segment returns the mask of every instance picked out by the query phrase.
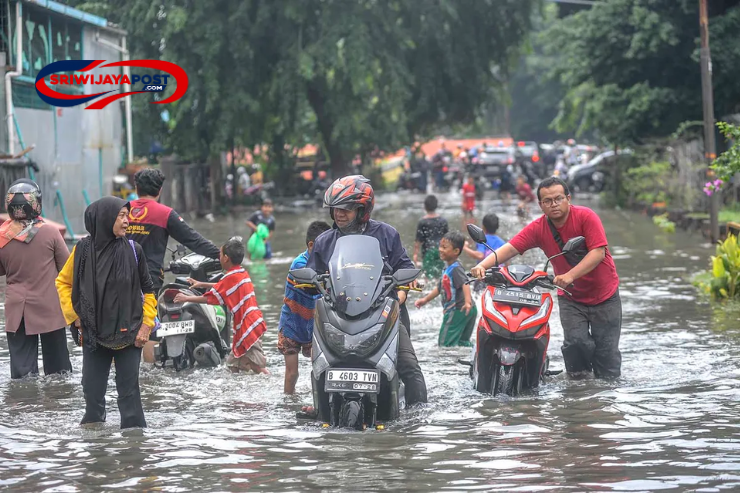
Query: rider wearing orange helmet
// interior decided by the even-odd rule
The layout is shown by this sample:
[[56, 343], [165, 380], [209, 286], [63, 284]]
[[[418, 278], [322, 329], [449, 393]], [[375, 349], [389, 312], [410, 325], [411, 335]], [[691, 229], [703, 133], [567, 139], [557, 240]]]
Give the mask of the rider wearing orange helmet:
[[[321, 234], [315, 241], [307, 266], [319, 273], [328, 272], [328, 262], [333, 253], [337, 240], [344, 235], [357, 234], [372, 236], [379, 241], [382, 255], [392, 274], [400, 269], [415, 267], [402, 244], [398, 231], [390, 225], [370, 219], [375, 203], [374, 192], [369, 180], [360, 174], [336, 179], [324, 194], [324, 207], [330, 208], [330, 215], [334, 222], [333, 228]], [[406, 387], [406, 401], [409, 405], [428, 401], [426, 385], [411, 342], [408, 312], [405, 305], [406, 293], [400, 290], [397, 295], [401, 305], [401, 321], [406, 330], [400, 330], [397, 369]]]

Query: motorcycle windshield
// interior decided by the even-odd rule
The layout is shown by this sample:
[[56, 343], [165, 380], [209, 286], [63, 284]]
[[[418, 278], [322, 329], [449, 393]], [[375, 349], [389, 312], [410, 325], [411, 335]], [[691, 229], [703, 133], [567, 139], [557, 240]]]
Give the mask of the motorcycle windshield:
[[372, 306], [377, 289], [381, 279], [384, 263], [381, 254], [379, 242], [376, 238], [363, 235], [348, 235], [338, 239], [332, 256], [329, 262], [329, 269], [331, 285], [331, 294], [337, 310], [349, 316], [357, 316], [365, 312]]

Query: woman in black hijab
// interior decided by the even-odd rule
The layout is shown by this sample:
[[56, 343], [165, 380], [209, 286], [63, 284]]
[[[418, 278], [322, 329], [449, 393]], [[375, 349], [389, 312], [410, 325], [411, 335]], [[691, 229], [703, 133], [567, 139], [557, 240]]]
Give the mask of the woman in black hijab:
[[81, 424], [106, 421], [105, 395], [111, 362], [115, 360], [119, 410], [121, 415], [121, 428], [146, 427], [141, 401], [138, 376], [141, 356], [141, 348], [148, 339], [156, 314], [156, 300], [144, 253], [140, 245], [125, 238], [130, 204], [118, 197], [105, 197], [89, 205], [85, 212], [85, 226], [90, 235], [79, 242], [58, 277], [56, 284], [66, 321], [80, 329], [83, 348], [82, 384], [87, 408]]

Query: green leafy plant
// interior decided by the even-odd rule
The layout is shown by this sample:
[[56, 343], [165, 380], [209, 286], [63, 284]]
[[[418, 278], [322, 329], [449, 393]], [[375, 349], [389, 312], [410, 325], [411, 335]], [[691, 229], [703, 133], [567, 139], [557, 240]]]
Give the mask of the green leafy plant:
[[668, 219], [668, 213], [660, 215], [653, 216], [653, 221], [655, 225], [665, 232], [670, 233], [674, 233], [676, 224]]
[[647, 204], [659, 202], [669, 202], [670, 198], [667, 191], [668, 187], [668, 181], [672, 171], [671, 166], [669, 162], [660, 161], [637, 167], [627, 170], [624, 182], [624, 189], [627, 190], [630, 196], [630, 201], [635, 201]]
[[709, 272], [703, 275], [697, 276], [694, 282], [699, 288], [708, 293], [716, 300], [735, 299], [740, 299], [740, 248], [738, 245], [737, 237], [733, 235], [729, 235], [725, 241], [717, 245], [716, 255], [711, 257], [711, 268]]
[[740, 126], [731, 124], [724, 122], [718, 122], [717, 126], [722, 134], [729, 140], [733, 142], [730, 148], [715, 159], [711, 167], [717, 175], [720, 181], [719, 186], [723, 183], [728, 183], [736, 174], [740, 172]]

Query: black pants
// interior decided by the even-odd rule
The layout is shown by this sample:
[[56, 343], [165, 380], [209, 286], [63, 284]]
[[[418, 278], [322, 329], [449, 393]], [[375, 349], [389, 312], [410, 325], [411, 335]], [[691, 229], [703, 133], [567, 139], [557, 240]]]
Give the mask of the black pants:
[[562, 349], [566, 370], [570, 373], [575, 373], [593, 370], [595, 376], [601, 378], [615, 378], [621, 375], [621, 354], [619, 350], [619, 342], [621, 333], [622, 311], [621, 300], [618, 290], [612, 297], [597, 305], [589, 306], [572, 301], [566, 296], [559, 296], [560, 317], [564, 332], [564, 342]]
[[399, 329], [399, 340], [397, 370], [401, 379], [405, 385], [405, 396], [407, 405], [427, 402], [427, 390], [424, 378], [415, 353], [410, 337], [410, 332], [404, 322], [409, 320], [408, 312], [404, 303], [401, 308], [400, 318], [401, 322], [404, 326]]
[[112, 361], [115, 361], [116, 373], [115, 379], [118, 396], [117, 402], [121, 417], [121, 428], [146, 427], [146, 423], [141, 400], [139, 384], [139, 369], [142, 350], [132, 345], [120, 350], [114, 350], [99, 346], [93, 349], [84, 344], [83, 351], [82, 385], [86, 404], [85, 414], [80, 424], [104, 422], [106, 418], [106, 410], [105, 395], [107, 388], [108, 378]]
[[[26, 335], [25, 326], [23, 318], [16, 333], [6, 332], [10, 356], [11, 378], [15, 379], [22, 378], [30, 374], [38, 374], [38, 351], [39, 335]], [[40, 335], [41, 341], [44, 372], [47, 375], [72, 371], [67, 345], [66, 332], [64, 328]]]

